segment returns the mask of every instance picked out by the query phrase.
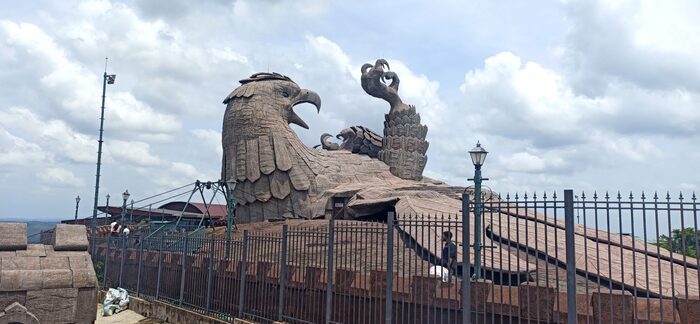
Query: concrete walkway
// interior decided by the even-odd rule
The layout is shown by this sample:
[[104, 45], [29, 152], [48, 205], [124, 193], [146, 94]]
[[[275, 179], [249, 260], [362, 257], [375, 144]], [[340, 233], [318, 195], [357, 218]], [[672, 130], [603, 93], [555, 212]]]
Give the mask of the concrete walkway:
[[164, 322], [147, 318], [133, 311], [128, 309], [124, 311], [114, 315], [105, 317], [101, 315], [101, 311], [102, 305], [98, 305], [97, 310], [97, 315], [96, 324], [130, 324], [134, 323], [147, 324], [167, 324], [167, 322]]

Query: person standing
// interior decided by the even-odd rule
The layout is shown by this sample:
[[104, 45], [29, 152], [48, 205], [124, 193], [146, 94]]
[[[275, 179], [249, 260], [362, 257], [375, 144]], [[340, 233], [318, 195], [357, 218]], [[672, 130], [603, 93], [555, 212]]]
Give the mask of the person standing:
[[452, 234], [449, 230], [442, 233], [442, 241], [444, 244], [442, 251], [442, 259], [441, 257], [442, 266], [448, 269], [450, 274], [456, 274], [457, 262], [457, 249], [456, 245], [452, 240]]

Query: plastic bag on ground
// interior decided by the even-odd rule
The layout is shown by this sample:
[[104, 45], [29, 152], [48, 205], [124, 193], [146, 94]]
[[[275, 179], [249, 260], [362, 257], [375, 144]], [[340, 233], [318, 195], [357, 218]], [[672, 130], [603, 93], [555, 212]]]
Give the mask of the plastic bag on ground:
[[103, 301], [102, 316], [110, 316], [118, 313], [128, 308], [129, 302], [129, 294], [125, 289], [121, 288], [110, 288], [107, 292]]

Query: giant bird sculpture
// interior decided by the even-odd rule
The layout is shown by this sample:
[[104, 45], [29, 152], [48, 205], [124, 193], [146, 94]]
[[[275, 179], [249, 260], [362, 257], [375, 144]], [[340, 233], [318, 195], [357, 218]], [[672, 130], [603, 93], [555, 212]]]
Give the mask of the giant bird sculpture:
[[[421, 176], [427, 160], [426, 126], [420, 124], [420, 117], [414, 106], [403, 103], [398, 95], [399, 77], [386, 69], [389, 63], [379, 59], [374, 65], [366, 64], [361, 67], [361, 84], [366, 93], [389, 102], [390, 110], [385, 116], [383, 137], [364, 127], [351, 127], [340, 132], [341, 144], [330, 143], [328, 133], [322, 136], [322, 150], [305, 146], [289, 124], [309, 127], [293, 110], [297, 104], [310, 103], [320, 110], [322, 100], [315, 92], [301, 88], [288, 77], [275, 73], [257, 73], [246, 79], [225, 98], [226, 109], [224, 117], [222, 137], [223, 151], [222, 179], [234, 187], [236, 221], [240, 223], [275, 221], [296, 218], [329, 218], [338, 198], [344, 202], [344, 219], [357, 219], [385, 217], [387, 211], [395, 210], [399, 216], [421, 218], [428, 222], [441, 213], [462, 216], [460, 195], [466, 188], [455, 187]], [[549, 233], [550, 237], [564, 237], [563, 221], [530, 212], [524, 213], [508, 209], [495, 212], [485, 222], [486, 231], [483, 254], [485, 270], [510, 272], [521, 275], [539, 267], [513, 253], [524, 246], [532, 253], [536, 251], [545, 260], [564, 262], [564, 245], [551, 240], [540, 242], [540, 237], [526, 233]], [[676, 254], [662, 253], [652, 259], [639, 248], [646, 243], [618, 234], [609, 234], [610, 242], [600, 242], [596, 231], [576, 225], [576, 247], [607, 250], [618, 248], [623, 252], [596, 261], [621, 266], [623, 260], [643, 260], [660, 272], [687, 271], [694, 282], [691, 293], [697, 294], [698, 267], [682, 260]], [[638, 276], [637, 281], [651, 280], [644, 289], [652, 294], [668, 295], [673, 293], [652, 278], [643, 278], [644, 272], [639, 271], [633, 274], [615, 273], [605, 280], [624, 284], [626, 275]], [[425, 249], [433, 249], [435, 244], [423, 241], [415, 227], [405, 227], [399, 224], [398, 229]], [[590, 264], [576, 262], [577, 271], [584, 273]], [[487, 192], [486, 199], [501, 202], [497, 196]], [[526, 238], [516, 242], [507, 241], [511, 237]], [[456, 237], [460, 237], [461, 228], [456, 228]], [[440, 251], [429, 251], [437, 256]], [[590, 257], [596, 252], [587, 251]]]

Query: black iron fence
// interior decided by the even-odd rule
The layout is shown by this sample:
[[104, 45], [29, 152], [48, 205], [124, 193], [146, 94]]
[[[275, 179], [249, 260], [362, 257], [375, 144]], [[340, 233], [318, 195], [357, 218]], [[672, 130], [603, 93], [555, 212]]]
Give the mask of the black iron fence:
[[[700, 263], [697, 258], [699, 239], [696, 197], [672, 199], [670, 195], [659, 196], [575, 195], [568, 189], [563, 195], [502, 196], [483, 201], [483, 228], [474, 228], [474, 203], [463, 197], [462, 209], [469, 211], [469, 217], [452, 214], [409, 214], [396, 217], [392, 211], [373, 221], [322, 220], [241, 225], [230, 241], [211, 233], [206, 237], [171, 236], [149, 237], [108, 237], [97, 241], [94, 259], [105, 287], [125, 287], [137, 296], [165, 301], [222, 319], [247, 318], [262, 322], [281, 321], [293, 323], [456, 323], [532, 322], [563, 323], [610, 323], [615, 322], [700, 323]], [[475, 245], [476, 232], [480, 235], [479, 245]]]

